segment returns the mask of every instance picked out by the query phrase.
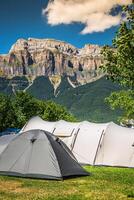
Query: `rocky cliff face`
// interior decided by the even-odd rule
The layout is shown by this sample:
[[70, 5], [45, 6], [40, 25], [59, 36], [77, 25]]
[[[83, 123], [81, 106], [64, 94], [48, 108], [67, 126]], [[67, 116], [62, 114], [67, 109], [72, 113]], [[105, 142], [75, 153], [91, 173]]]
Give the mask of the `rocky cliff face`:
[[[8, 54], [0, 56], [0, 76], [8, 77], [20, 76], [24, 76], [28, 77], [28, 80], [32, 81], [38, 76], [44, 76], [49, 77], [52, 84], [56, 87], [58, 87], [58, 82], [60, 85], [60, 80], [57, 81], [57, 77], [67, 76], [70, 84], [75, 87], [86, 83], [91, 82], [99, 78], [103, 75], [99, 68], [102, 61], [101, 54], [100, 56], [101, 47], [94, 45], [85, 45], [85, 47], [81, 49], [78, 49], [71, 45], [64, 42], [48, 39], [36, 39], [30, 38], [27, 40], [23, 39], [19, 39], [11, 48]], [[54, 83], [56, 79], [56, 84]]]

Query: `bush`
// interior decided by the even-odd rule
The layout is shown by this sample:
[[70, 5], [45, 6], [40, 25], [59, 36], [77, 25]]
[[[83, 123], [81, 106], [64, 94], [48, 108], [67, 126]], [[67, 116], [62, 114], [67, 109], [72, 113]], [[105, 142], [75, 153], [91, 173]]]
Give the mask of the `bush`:
[[22, 128], [27, 121], [32, 117], [38, 115], [45, 120], [54, 121], [62, 119], [64, 120], [71, 121], [76, 121], [76, 118], [66, 110], [66, 108], [62, 106], [51, 101], [47, 101], [39, 100], [35, 98], [29, 94], [25, 92], [17, 92], [15, 96], [11, 97], [12, 96], [6, 96], [2, 94], [0, 96], [0, 131], [10, 127]]

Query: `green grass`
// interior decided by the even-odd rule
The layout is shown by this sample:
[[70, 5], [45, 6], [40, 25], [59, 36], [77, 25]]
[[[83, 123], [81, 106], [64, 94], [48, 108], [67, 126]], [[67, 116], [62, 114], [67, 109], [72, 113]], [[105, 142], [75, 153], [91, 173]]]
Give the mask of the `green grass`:
[[90, 176], [86, 177], [75, 178], [62, 181], [43, 180], [29, 179], [16, 178], [12, 177], [0, 176], [0, 200], [63, 200], [61, 199], [68, 200], [128, 200], [134, 200], [134, 169], [122, 168], [100, 167], [85, 167], [91, 174]]

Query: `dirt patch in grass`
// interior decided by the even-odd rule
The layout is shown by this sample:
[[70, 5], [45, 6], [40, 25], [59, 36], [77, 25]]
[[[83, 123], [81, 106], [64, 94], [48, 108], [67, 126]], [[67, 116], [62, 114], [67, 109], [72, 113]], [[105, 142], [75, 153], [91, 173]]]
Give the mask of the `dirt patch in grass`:
[[9, 193], [13, 192], [14, 193], [25, 193], [29, 194], [27, 193], [32, 193], [34, 192], [35, 193], [39, 191], [37, 189], [25, 188], [22, 187], [22, 183], [20, 182], [15, 181], [17, 182], [14, 181], [0, 181], [0, 191], [3, 192], [7, 192], [7, 189]]

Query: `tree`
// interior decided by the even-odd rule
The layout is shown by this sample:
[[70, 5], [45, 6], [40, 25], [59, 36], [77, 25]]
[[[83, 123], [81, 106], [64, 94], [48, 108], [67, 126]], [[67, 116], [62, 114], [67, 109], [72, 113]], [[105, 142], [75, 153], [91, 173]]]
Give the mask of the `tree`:
[[123, 116], [119, 120], [125, 123], [125, 122], [131, 119], [134, 119], [134, 111], [133, 107], [134, 103], [134, 4], [132, 4], [132, 5], [124, 7], [123, 8], [123, 15], [125, 15], [126, 19], [121, 23], [118, 31], [115, 38], [114, 38], [112, 47], [106, 46], [103, 47], [102, 51], [102, 55], [104, 59], [104, 63], [101, 67], [104, 71], [105, 72], [108, 79], [110, 79], [115, 82], [119, 83], [120, 85], [125, 87], [125, 89], [119, 92], [115, 92], [111, 94], [112, 95], [105, 100], [111, 105], [112, 109], [120, 108], [123, 112]]
[[40, 115], [44, 120], [55, 121], [62, 119], [62, 120], [71, 121], [76, 121], [76, 118], [71, 114], [67, 111], [65, 107], [55, 103], [51, 101], [48, 101], [44, 102], [38, 102], [43, 105], [39, 107], [43, 107], [42, 111], [44, 112], [42, 113], [40, 113]]
[[27, 121], [29, 119], [33, 116], [38, 115], [40, 110], [38, 103], [38, 100], [33, 97], [29, 94], [25, 92], [17, 92], [15, 96], [12, 99], [12, 105], [16, 115], [16, 126], [17, 128], [21, 128]]
[[123, 114], [123, 115], [119, 120], [123, 122], [127, 121], [129, 118], [129, 120], [134, 119], [134, 91], [130, 90], [126, 91], [121, 90], [123, 91], [118, 92], [114, 92], [110, 95], [111, 96], [106, 98], [106, 101], [110, 103], [112, 109], [120, 108], [121, 109], [124, 111]]
[[75, 117], [66, 110], [66, 108], [51, 101], [47, 101], [39, 100], [35, 98], [29, 94], [25, 92], [18, 92], [13, 96], [5, 96], [7, 95], [0, 94], [0, 131], [2, 131], [7, 128], [11, 127], [22, 128], [27, 121], [32, 117], [38, 115], [45, 120], [54, 121], [62, 119], [64, 120], [71, 121], [76, 121]]
[[5, 95], [0, 94], [0, 131], [1, 131], [9, 127], [14, 127], [15, 123], [16, 116], [12, 106], [12, 102], [10, 97]]

